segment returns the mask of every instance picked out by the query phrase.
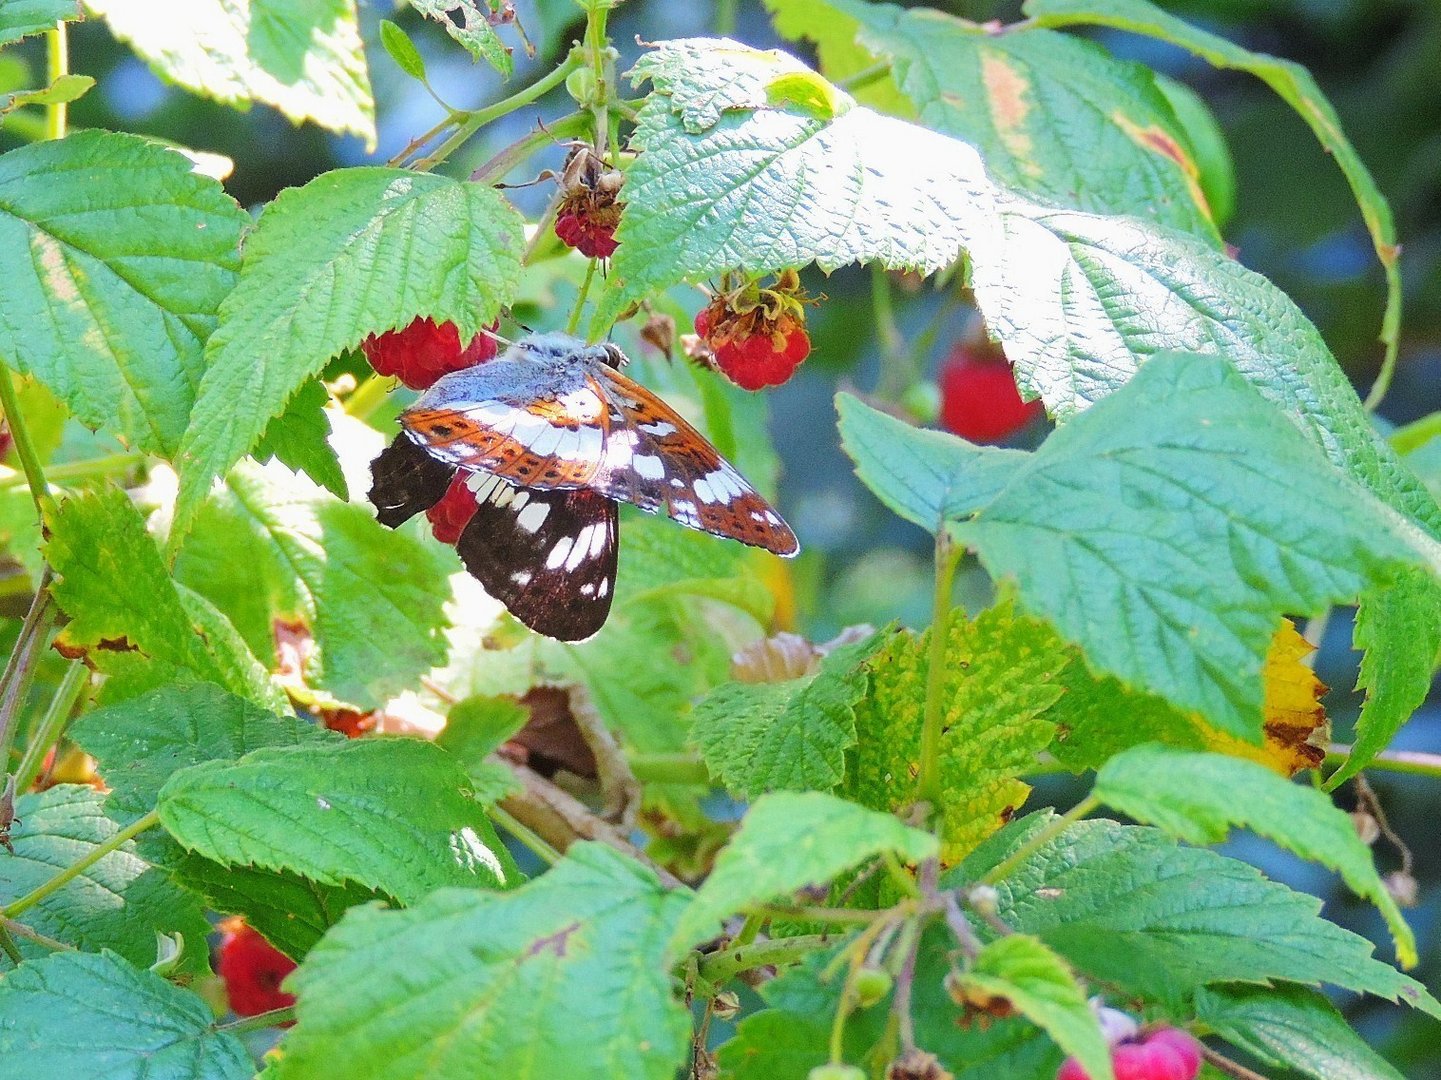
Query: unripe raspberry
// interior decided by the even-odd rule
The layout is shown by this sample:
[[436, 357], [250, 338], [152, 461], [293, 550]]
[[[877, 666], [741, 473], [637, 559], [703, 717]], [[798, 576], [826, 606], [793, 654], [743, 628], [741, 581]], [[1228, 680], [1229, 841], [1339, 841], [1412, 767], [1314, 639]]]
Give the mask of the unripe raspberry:
[[883, 969], [872, 967], [864, 967], [856, 973], [852, 986], [858, 1006], [868, 1008], [876, 1004], [889, 994], [893, 986], [893, 980], [890, 974]]
[[829, 1063], [824, 1065], [816, 1066], [809, 1071], [807, 1080], [866, 1080], [866, 1074], [859, 1067], [838, 1063]]

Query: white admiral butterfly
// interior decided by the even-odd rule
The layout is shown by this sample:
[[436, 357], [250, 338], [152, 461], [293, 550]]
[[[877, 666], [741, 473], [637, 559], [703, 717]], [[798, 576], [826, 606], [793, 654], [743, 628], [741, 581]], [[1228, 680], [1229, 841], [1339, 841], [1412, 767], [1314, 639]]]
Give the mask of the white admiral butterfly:
[[589, 345], [567, 334], [535, 334], [512, 345], [494, 360], [442, 377], [399, 417], [404, 432], [372, 463], [372, 499], [382, 523], [393, 528], [439, 502], [459, 470], [479, 507], [455, 545], [467, 570], [525, 626], [559, 640], [582, 640], [598, 631], [608, 616], [614, 590], [618, 543], [617, 500], [667, 515], [686, 526], [792, 557], [800, 549], [791, 528], [698, 431], [659, 398], [618, 371], [625, 358], [614, 344]]

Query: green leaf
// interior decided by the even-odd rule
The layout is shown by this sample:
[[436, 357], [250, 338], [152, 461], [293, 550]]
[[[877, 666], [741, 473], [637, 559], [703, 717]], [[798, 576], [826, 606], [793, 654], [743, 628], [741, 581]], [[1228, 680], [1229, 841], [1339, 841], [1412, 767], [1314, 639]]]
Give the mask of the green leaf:
[[240, 281], [221, 307], [221, 322], [206, 347], [208, 365], [182, 449], [183, 470], [172, 543], [182, 536], [213, 481], [256, 445], [270, 421], [329, 359], [368, 334], [403, 327], [420, 315], [455, 323], [467, 339], [493, 320], [517, 287], [524, 239], [520, 216], [495, 188], [397, 169], [364, 167], [333, 171], [276, 198], [247, 239]]
[[1195, 179], [1196, 165], [1174, 113], [1153, 72], [1141, 65], [1115, 60], [1096, 44], [1044, 30], [1022, 29], [1000, 34], [941, 12], [843, 0], [767, 0], [772, 11], [799, 8], [795, 18], [776, 20], [783, 33], [820, 40], [822, 61], [827, 61], [840, 38], [843, 59], [856, 47], [869, 54], [871, 64], [890, 63], [890, 79], [913, 105], [905, 117], [977, 147], [991, 176], [1011, 189], [1029, 192], [1051, 203], [1103, 214], [1132, 214], [1217, 241], [1206, 199]]
[[1238, 985], [1222, 985], [1202, 990], [1196, 996], [1197, 1018], [1231, 1043], [1248, 1051], [1269, 1067], [1290, 1068], [1319, 1080], [1402, 1080], [1401, 1074], [1385, 1061], [1361, 1037], [1321, 992], [1287, 984], [1266, 988]]
[[493, 696], [466, 698], [452, 706], [448, 712], [445, 726], [436, 738], [435, 742], [467, 765], [480, 761], [517, 733], [530, 718], [530, 711], [510, 697]]
[[[145, 968], [156, 961], [156, 933], [182, 934], [186, 943], [181, 969], [191, 975], [209, 970], [205, 940], [210, 928], [195, 897], [175, 885], [166, 874], [137, 855], [133, 841], [103, 856], [76, 877], [17, 916], [21, 922], [40, 933], [84, 950], [111, 949], [138, 966]], [[8, 903], [31, 892], [114, 837], [122, 828], [103, 811], [104, 796], [85, 785], [61, 785], [37, 794], [20, 795], [15, 802], [14, 854], [0, 855], [0, 903]], [[48, 950], [17, 935], [16, 942], [25, 955], [45, 955]]]
[[408, 904], [444, 884], [494, 888], [512, 886], [518, 875], [469, 789], [464, 772], [443, 750], [421, 739], [375, 738], [259, 749], [234, 762], [208, 761], [175, 773], [161, 790], [158, 805], [163, 826], [186, 848], [220, 863], [294, 872], [326, 885], [350, 881], [380, 890]]
[[155, 974], [134, 968], [108, 950], [99, 954], [63, 953], [24, 963], [0, 981], [0, 1011], [7, 1019], [0, 1037], [0, 1073], [17, 1076], [83, 1077], [145, 1076], [146, 1080], [250, 1080], [255, 1067], [243, 1044], [231, 1034], [214, 1030], [211, 1008], [195, 994], [171, 985]]
[[59, 77], [48, 87], [0, 95], [0, 116], [20, 106], [58, 104], [71, 102], [79, 98], [95, 85], [95, 80], [88, 76], [67, 74]]
[[329, 394], [318, 379], [303, 384], [286, 405], [282, 413], [271, 420], [253, 451], [253, 457], [263, 463], [275, 458], [294, 472], [303, 472], [342, 501], [348, 500], [348, 488], [335, 448], [329, 443], [330, 425], [325, 408], [329, 401]]
[[1197, 178], [1213, 220], [1218, 227], [1224, 228], [1234, 214], [1236, 195], [1236, 181], [1234, 165], [1225, 135], [1206, 101], [1189, 86], [1161, 73], [1153, 73], [1157, 86], [1168, 102], [1184, 135], [1199, 174]]
[[194, 854], [184, 854], [167, 865], [174, 877], [186, 887], [202, 895], [210, 908], [218, 912], [243, 915], [248, 925], [264, 936], [271, 944], [295, 960], [302, 960], [320, 939], [337, 923], [348, 909], [372, 901], [388, 899], [381, 893], [346, 881], [338, 885], [323, 884], [287, 871], [267, 871], [250, 867], [227, 866]]
[[514, 893], [496, 895], [470, 890], [442, 889], [406, 911], [387, 912], [371, 907], [355, 909], [320, 943], [289, 983], [298, 994], [300, 1023], [286, 1039], [284, 1057], [274, 1065], [276, 1080], [346, 1077], [356, 1080], [466, 1080], [479, 1076], [526, 1080], [611, 1080], [619, 1075], [636, 1080], [672, 1080], [685, 1058], [690, 1031], [689, 1015], [673, 994], [664, 950], [685, 900], [664, 890], [651, 872], [600, 845], [578, 842], [553, 869]]
[[616, 235], [620, 243], [595, 325], [606, 327], [627, 304], [683, 280], [698, 281], [733, 269], [759, 273], [815, 262], [826, 271], [851, 262], [877, 261], [888, 267], [932, 272], [952, 263], [960, 253], [967, 225], [986, 213], [994, 192], [975, 151], [965, 144], [855, 105], [845, 93], [831, 86], [834, 116], [820, 115], [808, 104], [772, 103], [770, 87], [778, 81], [813, 75], [804, 65], [779, 52], [761, 53], [725, 40], [693, 40], [663, 43], [642, 57], [630, 74], [635, 81], [651, 80], [655, 89], [641, 109], [630, 146], [642, 152], [626, 175], [626, 210]]
[[1028, 0], [1023, 9], [1040, 25], [1104, 25], [1170, 42], [1206, 59], [1215, 66], [1245, 71], [1262, 80], [1308, 124], [1327, 153], [1335, 160], [1353, 190], [1387, 279], [1388, 296], [1381, 337], [1394, 357], [1401, 319], [1401, 286], [1398, 262], [1399, 251], [1391, 209], [1360, 157], [1342, 131], [1339, 118], [1309, 72], [1299, 64], [1249, 50], [1187, 23], [1143, 0]]
[[[940, 771], [946, 797], [940, 809], [944, 859], [952, 862], [1002, 825], [1025, 800], [1030, 788], [1018, 778], [1035, 767], [1036, 755], [1052, 741], [1056, 730], [1045, 714], [1062, 695], [1055, 679], [1070, 661], [1069, 651], [1046, 624], [1016, 614], [1012, 603], [1002, 603], [969, 620], [961, 610], [951, 614], [940, 697], [943, 704]], [[856, 711], [857, 743], [848, 766], [842, 793], [869, 807], [897, 811], [915, 802], [931, 632], [921, 635], [899, 634], [870, 661], [872, 690]]]
[[341, 738], [304, 721], [276, 715], [212, 684], [166, 686], [115, 705], [91, 711], [77, 719], [67, 733], [70, 739], [96, 759], [97, 769], [111, 790], [106, 809], [122, 818], [137, 817], [154, 808], [161, 788], [169, 777], [180, 770], [205, 761], [232, 761], [260, 747], [302, 745]]
[[[1054, 1080], [1063, 1056], [1051, 1040], [1025, 1018], [1016, 1017], [963, 1026], [957, 1022], [959, 1010], [944, 988], [954, 952], [954, 939], [944, 927], [933, 925], [921, 936], [910, 1004], [917, 1044], [938, 1056], [944, 1068], [959, 1080]], [[822, 983], [820, 976], [835, 954], [815, 953], [758, 988], [768, 1007], [741, 1020], [734, 1037], [720, 1046], [718, 1054], [722, 1080], [806, 1080], [810, 1069], [828, 1060], [831, 1020], [839, 1005], [844, 979], [837, 974]], [[889, 1010], [880, 1007], [852, 1012], [844, 1028], [844, 1060], [866, 1062], [873, 1048], [888, 1039]], [[838, 949], [850, 943], [841, 939]]]
[[[131, 690], [149, 689], [136, 677], [160, 681], [214, 682], [236, 694], [278, 711], [289, 709], [283, 696], [225, 619], [178, 585], [170, 576], [135, 507], [121, 491], [107, 489], [66, 499], [47, 523], [46, 557], [58, 576], [52, 590], [57, 603], [70, 620], [58, 639], [65, 648], [84, 653], [96, 669], [129, 682]], [[106, 686], [110, 701], [118, 698], [114, 686]]]
[[79, 0], [8, 0], [0, 10], [0, 46], [30, 35], [51, 30], [57, 22], [83, 19], [83, 13]]
[[410, 5], [424, 15], [440, 23], [454, 40], [467, 49], [475, 59], [485, 61], [507, 78], [513, 73], [513, 60], [510, 48], [504, 45], [488, 18], [488, 11], [481, 10], [481, 3], [493, 8], [489, 0], [434, 0], [409, 0]]
[[[1175, 1010], [1205, 985], [1224, 982], [1330, 984], [1409, 1004], [1441, 1019], [1441, 1005], [1416, 981], [1374, 958], [1370, 942], [1319, 917], [1320, 901], [1268, 880], [1250, 866], [1205, 849], [1181, 847], [1155, 829], [1093, 820], [1079, 822], [1027, 855], [995, 885], [1000, 893], [998, 917], [1016, 932], [1035, 935], [1070, 962], [1086, 978], [1118, 987], [1124, 994], [1160, 1001]], [[1044, 811], [1014, 822], [941, 878], [945, 888], [974, 882], [1056, 818]]]
[[671, 957], [677, 958], [694, 945], [715, 934], [721, 919], [747, 906], [762, 903], [813, 884], [827, 884], [840, 873], [886, 852], [913, 864], [938, 854], [936, 837], [905, 825], [890, 814], [869, 810], [821, 792], [781, 793], [762, 795], [751, 806], [738, 831], [716, 859], [715, 866], [680, 919], [671, 942]]
[[422, 56], [407, 33], [395, 23], [382, 18], [379, 23], [379, 30], [381, 42], [387, 53], [404, 72], [417, 80], [426, 81], [426, 66]]
[[15, 149], [0, 158], [0, 279], [0, 357], [44, 383], [86, 425], [111, 431], [136, 447], [173, 458], [184, 433], [205, 367], [202, 351], [220, 304], [235, 284], [240, 231], [249, 219], [215, 181], [195, 173], [185, 156], [138, 137], [92, 130]]
[[1074, 1056], [1092, 1078], [1114, 1078], [1109, 1047], [1084, 991], [1065, 961], [1034, 936], [1015, 934], [999, 938], [984, 946], [962, 978], [962, 983], [1006, 999], [1022, 1014], [1044, 1029], [1063, 1050]]
[[192, 0], [167, 11], [167, 17], [157, 19], [152, 0], [87, 0], [88, 6], [107, 21], [113, 34], [127, 42], [164, 78], [225, 104], [261, 103], [274, 106], [295, 123], [311, 120], [328, 129], [356, 134], [373, 150], [376, 142], [374, 107], [354, 0], [311, 0], [303, 5], [286, 0]]
[[[438, 548], [406, 533], [397, 533], [379, 526], [367, 508], [336, 502], [316, 487], [278, 467], [239, 466], [228, 476], [226, 494], [215, 498], [200, 519], [200, 563], [177, 562], [177, 575], [221, 605], [237, 603], [249, 624], [263, 623], [267, 636], [274, 619], [300, 620], [313, 628], [322, 671], [316, 683], [340, 699], [365, 708], [377, 707], [445, 660], [443, 604], [449, 599], [449, 561]], [[270, 597], [272, 606], [261, 615], [253, 611], [258, 594]]]
[[[1011, 475], [998, 489], [994, 454], [971, 448], [971, 456], [985, 463], [975, 492], [965, 490], [964, 472], [954, 477], [950, 505], [964, 505], [972, 520], [948, 527], [976, 550], [993, 577], [1016, 579], [1024, 608], [1050, 619], [1065, 637], [1081, 646], [1091, 667], [1194, 712], [1243, 739], [1260, 739], [1263, 661], [1282, 614], [1313, 611], [1390, 583], [1406, 565], [1430, 561], [1433, 542], [1333, 469], [1287, 418], [1264, 400], [1231, 366], [1216, 357], [1176, 354], [1153, 359], [1123, 388], [1056, 432], [1032, 456], [1004, 458]], [[904, 427], [849, 403], [841, 418], [847, 444], [859, 452], [885, 438], [909, 438]], [[866, 482], [884, 490], [887, 461], [863, 459]]]
[[868, 678], [862, 665], [887, 642], [885, 633], [877, 633], [860, 642], [840, 647], [824, 659], [813, 674], [782, 682], [753, 684], [730, 682], [715, 688], [695, 706], [692, 716], [692, 737], [697, 742], [710, 773], [730, 789], [751, 799], [767, 790], [830, 790], [844, 775], [844, 754], [856, 741], [854, 706], [866, 694]]
[[1093, 794], [1105, 804], [1138, 821], [1156, 826], [1195, 845], [1224, 842], [1232, 826], [1246, 827], [1303, 857], [1337, 871], [1355, 893], [1372, 901], [1383, 914], [1395, 940], [1399, 963], [1408, 968], [1417, 964], [1415, 938], [1376, 870], [1370, 849], [1361, 841], [1349, 816], [1316, 789], [1288, 781], [1261, 764], [1215, 753], [1196, 753], [1150, 744], [1123, 751], [1099, 769]]

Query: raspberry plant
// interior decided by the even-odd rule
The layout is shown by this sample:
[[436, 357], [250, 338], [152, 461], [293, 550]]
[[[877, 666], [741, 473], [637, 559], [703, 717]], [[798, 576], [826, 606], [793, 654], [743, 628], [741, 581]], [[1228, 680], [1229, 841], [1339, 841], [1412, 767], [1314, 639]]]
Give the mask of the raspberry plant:
[[[1324, 1080], [1400, 1076], [1348, 1024], [1325, 989], [1365, 994], [1441, 1019], [1441, 1003], [1411, 975], [1417, 943], [1365, 842], [1352, 815], [1338, 806], [1425, 698], [1441, 641], [1441, 508], [1378, 432], [1314, 326], [1274, 284], [1245, 268], [1224, 248], [1225, 167], [1203, 102], [1081, 37], [1094, 25], [1150, 37], [1262, 79], [1309, 124], [1351, 186], [1388, 281], [1380, 400], [1394, 364], [1400, 323], [1399, 252], [1388, 206], [1308, 73], [1186, 24], [1144, 0], [1028, 0], [1025, 21], [1004, 27], [854, 0], [766, 0], [788, 53], [718, 37], [652, 41], [621, 63], [611, 0], [587, 0], [558, 22], [561, 59], [531, 84], [473, 112], [448, 107], [390, 163], [339, 168], [282, 192], [250, 218], [198, 154], [125, 132], [67, 129], [67, 106], [94, 83], [69, 71], [68, 0], [0, 3], [0, 44], [43, 34], [50, 81], [9, 95], [28, 141], [0, 156], [0, 390], [9, 439], [0, 491], [13, 601], [1, 702], [0, 1075], [246, 1078], [278, 1038], [267, 1078], [586, 1078], [1115, 1077], [1122, 1061], [1195, 1074], [1190, 1034], [1205, 1039], [1206, 1076], [1279, 1068]], [[684, 410], [759, 484], [776, 484], [763, 393], [792, 374], [827, 306], [820, 277], [855, 263], [872, 268], [877, 320], [855, 319], [889, 360], [875, 395], [837, 394], [839, 438], [863, 485], [934, 544], [934, 604], [927, 626], [854, 626], [823, 645], [795, 632], [799, 575], [765, 553], [632, 515], [610, 623], [579, 646], [532, 636], [473, 587], [446, 546], [474, 510], [465, 488], [395, 534], [379, 527], [358, 489], [408, 391], [494, 354], [492, 335], [558, 329], [625, 344], [636, 376]], [[172, 83], [375, 142], [371, 66], [428, 84], [426, 56], [395, 23], [363, 38], [353, 0], [308, 5], [91, 1], [89, 11]], [[1056, 428], [1033, 450], [986, 447], [907, 422], [920, 386], [891, 306], [901, 274], [970, 306]], [[1297, 622], [1354, 602], [1364, 704], [1349, 754], [1333, 753]], [[1213, 845], [1246, 828], [1332, 873], [1379, 912], [1396, 965], [1296, 891]], [[509, 2], [411, 0], [491, 77], [529, 43]], [[260, 941], [270, 983], [228, 1000], [296, 1002], [233, 1020], [218, 981], [255, 976], [231, 949]], [[643, 353], [675, 325], [695, 325], [717, 368]], [[1056, 771], [1086, 778], [1059, 807], [1035, 798], [1030, 781]], [[467, 173], [456, 161], [515, 117], [506, 144]], [[995, 591], [968, 611], [954, 599], [960, 568]], [[540, 173], [545, 205], [524, 215], [508, 188]]]

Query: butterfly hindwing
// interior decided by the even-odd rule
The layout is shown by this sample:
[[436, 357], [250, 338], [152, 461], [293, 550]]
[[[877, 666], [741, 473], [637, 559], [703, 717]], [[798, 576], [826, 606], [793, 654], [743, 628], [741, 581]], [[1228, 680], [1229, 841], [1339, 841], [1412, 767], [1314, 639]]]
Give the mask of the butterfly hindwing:
[[617, 503], [589, 489], [549, 490], [516, 487], [497, 476], [476, 471], [467, 480], [479, 507], [457, 541], [457, 550], [467, 570], [522, 623], [541, 634], [566, 641], [579, 641], [596, 633], [606, 621], [614, 593], [618, 545]]

